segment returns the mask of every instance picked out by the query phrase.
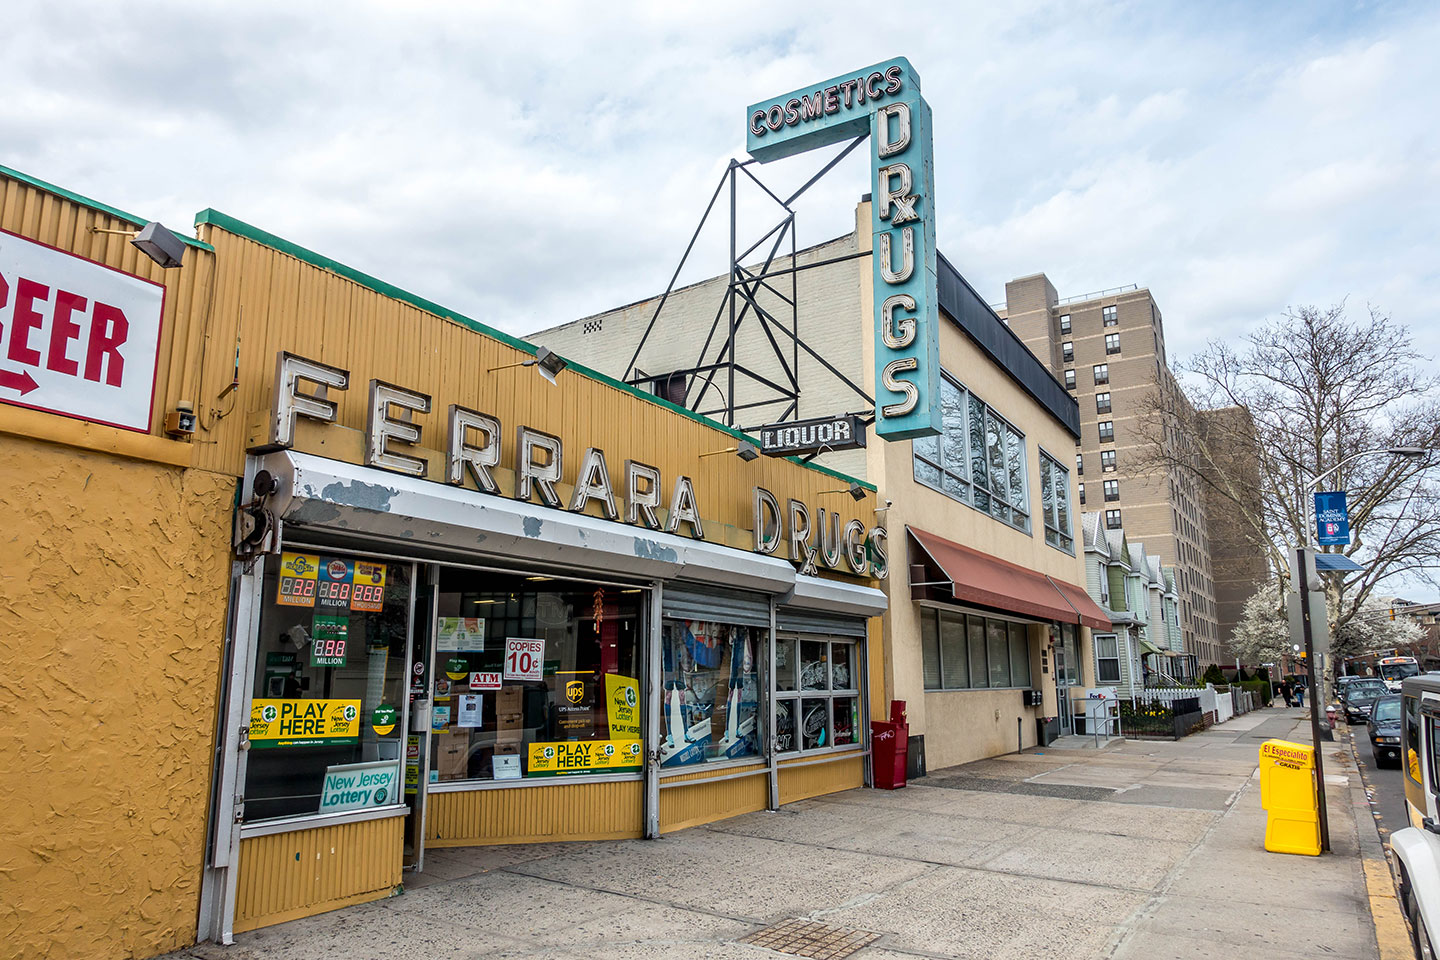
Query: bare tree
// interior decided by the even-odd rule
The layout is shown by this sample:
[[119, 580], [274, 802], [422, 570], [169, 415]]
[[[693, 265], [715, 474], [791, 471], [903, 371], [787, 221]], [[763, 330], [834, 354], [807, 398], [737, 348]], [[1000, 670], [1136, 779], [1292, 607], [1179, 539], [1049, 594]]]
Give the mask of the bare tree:
[[[1398, 446], [1440, 447], [1440, 380], [1424, 371], [1432, 362], [1415, 351], [1408, 329], [1372, 308], [1363, 319], [1351, 320], [1343, 303], [1324, 309], [1303, 306], [1263, 325], [1236, 345], [1215, 340], [1176, 371], [1186, 384], [1164, 371], [1148, 407], [1145, 460], [1148, 468], [1185, 471], [1216, 493], [1234, 521], [1267, 557], [1272, 572], [1288, 582], [1295, 544], [1307, 538], [1306, 501], [1309, 481], [1359, 452]], [[1348, 491], [1352, 544], [1340, 550], [1364, 566], [1363, 572], [1324, 575], [1331, 630], [1341, 657], [1340, 637], [1363, 643], [1364, 631], [1345, 629], [1383, 583], [1402, 574], [1436, 585], [1440, 559], [1440, 479], [1432, 469], [1440, 460], [1433, 452], [1424, 458], [1361, 457], [1325, 480], [1324, 488]], [[1253, 422], [1253, 436], [1239, 426]]]

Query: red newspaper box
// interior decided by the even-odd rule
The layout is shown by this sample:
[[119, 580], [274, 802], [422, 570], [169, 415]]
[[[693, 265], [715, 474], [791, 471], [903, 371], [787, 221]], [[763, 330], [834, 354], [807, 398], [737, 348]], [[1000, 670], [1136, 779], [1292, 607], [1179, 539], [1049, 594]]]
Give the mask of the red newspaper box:
[[886, 789], [903, 788], [906, 784], [908, 749], [908, 724], [879, 721], [871, 721], [871, 739], [873, 782], [875, 787]]

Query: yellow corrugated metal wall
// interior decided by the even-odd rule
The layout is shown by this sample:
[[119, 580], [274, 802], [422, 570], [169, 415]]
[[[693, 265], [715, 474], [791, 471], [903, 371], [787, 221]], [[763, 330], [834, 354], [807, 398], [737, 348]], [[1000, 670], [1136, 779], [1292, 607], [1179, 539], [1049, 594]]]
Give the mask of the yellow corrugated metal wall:
[[426, 847], [468, 846], [485, 844], [636, 838], [643, 836], [643, 783], [635, 781], [566, 784], [436, 793], [428, 796], [426, 816]]
[[244, 839], [241, 844], [234, 930], [240, 932], [390, 895], [401, 882], [404, 817], [399, 816]]
[[[762, 767], [752, 775], [713, 782], [698, 782], [685, 786], [671, 787], [660, 790], [660, 806], [659, 817], [662, 834], [747, 813], [766, 809], [768, 798], [768, 779]], [[686, 782], [684, 778], [668, 782]]]
[[217, 391], [229, 382], [238, 344], [241, 387], [222, 403], [236, 412], [213, 424], [195, 453], [199, 465], [240, 474], [248, 415], [271, 407], [277, 351], [286, 350], [351, 371], [351, 389], [338, 397], [341, 424], [360, 431], [366, 427], [368, 381], [375, 378], [432, 395], [432, 413], [418, 416], [423, 447], [443, 448], [448, 404], [456, 403], [497, 416], [505, 427], [503, 465], [513, 465], [513, 431], [522, 424], [560, 436], [566, 445], [565, 482], [572, 482], [586, 446], [605, 450], [613, 475], [629, 457], [661, 468], [667, 500], [675, 476], [691, 476], [705, 520], [749, 529], [753, 521], [752, 488], [758, 483], [784, 500], [791, 497], [868, 525], [875, 523], [873, 494], [858, 502], [842, 496], [818, 496], [843, 485], [833, 477], [779, 458], [763, 457], [748, 464], [733, 456], [698, 457], [734, 443], [732, 436], [584, 374], [564, 372], [554, 387], [523, 366], [487, 372], [530, 356], [507, 343], [307, 263], [271, 247], [213, 225], [202, 227], [202, 236], [215, 245], [218, 262], [214, 316], [206, 340], [204, 382]]
[[797, 766], [781, 766], [779, 770], [779, 795], [782, 804], [863, 786], [863, 758], [857, 757], [826, 763]]

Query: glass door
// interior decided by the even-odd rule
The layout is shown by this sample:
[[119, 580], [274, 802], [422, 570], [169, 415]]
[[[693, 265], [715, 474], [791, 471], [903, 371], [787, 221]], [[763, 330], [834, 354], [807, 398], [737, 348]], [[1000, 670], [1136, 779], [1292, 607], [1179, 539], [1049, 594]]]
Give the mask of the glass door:
[[427, 566], [419, 568], [414, 615], [411, 633], [411, 655], [407, 681], [408, 723], [405, 738], [405, 759], [403, 769], [403, 794], [407, 809], [405, 829], [404, 868], [423, 871], [426, 789], [428, 779], [429, 735], [431, 696], [430, 673], [434, 600], [439, 568]]

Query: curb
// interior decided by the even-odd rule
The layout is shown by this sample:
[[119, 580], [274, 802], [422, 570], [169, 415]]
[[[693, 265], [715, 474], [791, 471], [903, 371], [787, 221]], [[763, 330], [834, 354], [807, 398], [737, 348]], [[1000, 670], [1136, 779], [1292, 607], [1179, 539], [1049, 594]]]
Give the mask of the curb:
[[1409, 928], [1400, 906], [1396, 882], [1391, 865], [1387, 831], [1383, 831], [1370, 798], [1371, 789], [1358, 758], [1353, 729], [1347, 724], [1345, 739], [1358, 775], [1351, 782], [1349, 789], [1351, 802], [1356, 810], [1365, 809], [1370, 813], [1368, 831], [1360, 825], [1366, 818], [1356, 815], [1357, 833], [1369, 904], [1380, 960], [1413, 960], [1415, 954]]

